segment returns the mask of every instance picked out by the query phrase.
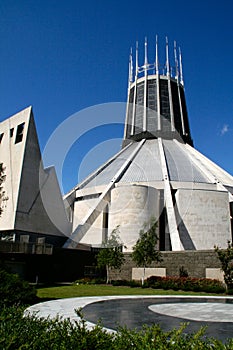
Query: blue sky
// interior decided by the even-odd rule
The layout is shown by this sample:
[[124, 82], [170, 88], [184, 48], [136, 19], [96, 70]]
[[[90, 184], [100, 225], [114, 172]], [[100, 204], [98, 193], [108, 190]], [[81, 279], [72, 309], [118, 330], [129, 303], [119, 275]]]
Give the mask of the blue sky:
[[[142, 53], [144, 37], [148, 36], [149, 58], [151, 62], [154, 58], [154, 48], [155, 34], [159, 35], [160, 51], [164, 50], [165, 35], [171, 43], [175, 39], [182, 49], [186, 95], [192, 135], [195, 147], [233, 175], [232, 147], [233, 137], [233, 25], [232, 17], [233, 5], [232, 0], [212, 1], [206, 0], [187, 1], [158, 1], [117, 0], [55, 1], [0, 0], [0, 119], [1, 121], [32, 104], [38, 133], [40, 145], [43, 150], [51, 134], [64, 120], [73, 114], [93, 105], [114, 102], [125, 102], [127, 91], [128, 59], [130, 47], [138, 40]], [[79, 163], [83, 164], [81, 177], [84, 176], [120, 147], [120, 141], [122, 134], [122, 127], [118, 125], [107, 129], [97, 128], [88, 133], [84, 139], [73, 146], [64, 163], [62, 183], [65, 193], [78, 182]], [[86, 120], [81, 118], [79, 122], [85, 124]], [[107, 139], [114, 139], [111, 144]], [[121, 116], [123, 124], [125, 116]], [[100, 146], [94, 147], [104, 141]]]

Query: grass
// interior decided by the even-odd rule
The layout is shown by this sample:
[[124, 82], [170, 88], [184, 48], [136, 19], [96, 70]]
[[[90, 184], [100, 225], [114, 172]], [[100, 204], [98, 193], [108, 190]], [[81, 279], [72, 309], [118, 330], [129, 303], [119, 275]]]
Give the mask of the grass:
[[182, 291], [166, 290], [147, 288], [144, 289], [139, 287], [133, 288], [125, 286], [121, 286], [85, 284], [78, 284], [80, 285], [59, 286], [55, 287], [39, 288], [37, 290], [37, 297], [44, 299], [55, 299], [77, 297], [99, 296], [120, 295], [195, 295], [193, 296], [202, 295], [206, 295], [209, 296], [217, 294], [202, 293], [188, 292]]

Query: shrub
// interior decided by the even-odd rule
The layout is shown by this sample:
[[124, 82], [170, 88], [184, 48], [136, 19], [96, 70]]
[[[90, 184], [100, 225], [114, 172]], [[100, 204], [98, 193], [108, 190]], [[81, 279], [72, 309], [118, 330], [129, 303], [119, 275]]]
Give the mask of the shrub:
[[130, 282], [131, 281], [123, 280], [112, 280], [111, 283], [113, 286], [129, 286]]
[[18, 275], [11, 274], [1, 269], [0, 272], [0, 307], [6, 306], [10, 306], [15, 304], [20, 305], [25, 304], [29, 304], [33, 303], [37, 301], [36, 292], [35, 288], [33, 287], [27, 282], [20, 279]]
[[84, 277], [84, 278], [76, 280], [73, 284], [77, 285], [80, 284], [104, 284], [106, 283], [105, 279], [101, 278], [94, 278]]
[[72, 322], [68, 319], [64, 320], [57, 318], [52, 320], [48, 319], [38, 318], [35, 316], [27, 316], [23, 317], [21, 309], [14, 307], [7, 309], [3, 309], [0, 314], [1, 325], [0, 328], [0, 349], [14, 349], [47, 350], [52, 349], [67, 350], [65, 349], [74, 350], [90, 350], [106, 350], [111, 348], [112, 336], [105, 331], [98, 325], [91, 330], [88, 330], [84, 321], [78, 322]]
[[188, 271], [183, 267], [185, 266], [181, 266], [179, 270], [179, 276], [182, 277], [188, 277]]
[[91, 280], [91, 283], [94, 284], [105, 284], [106, 282], [107, 281], [103, 278], [95, 278]]
[[227, 294], [229, 295], [233, 295], [233, 289], [227, 288]]
[[201, 349], [205, 350], [210, 349], [215, 350], [219, 349], [226, 350], [233, 348], [233, 340], [228, 340], [225, 345], [220, 341], [204, 337], [204, 329], [202, 328], [197, 332], [189, 335], [185, 334], [185, 329], [186, 325], [181, 325], [180, 329], [174, 329], [167, 332], [162, 331], [159, 325], [153, 325], [152, 327], [146, 326], [141, 330], [131, 330], [125, 327], [119, 328], [117, 334], [108, 334], [99, 324], [90, 330], [87, 328], [86, 323], [80, 314], [81, 318], [81, 322], [72, 322], [68, 319], [64, 320], [57, 318], [53, 320], [36, 318], [36, 316], [22, 316], [22, 309], [11, 307], [13, 308], [3, 309], [0, 312], [0, 349], [18, 350], [20, 349], [41, 350], [106, 350], [140, 350], [144, 349], [153, 350], [167, 350], [171, 349], [175, 350], [185, 349], [183, 350], [197, 349]]
[[130, 282], [129, 280], [129, 285], [131, 288], [140, 287], [141, 287], [141, 283], [139, 281], [131, 280]]
[[126, 280], [115, 280], [111, 281], [111, 283], [113, 286], [128, 286], [133, 288], [136, 287], [141, 287], [141, 283], [139, 281], [131, 280], [130, 281]]
[[167, 289], [199, 292], [216, 293], [225, 293], [225, 288], [221, 282], [217, 280], [208, 279], [204, 278], [179, 277], [166, 277], [152, 276], [147, 279], [146, 284], [149, 287], [157, 289], [162, 289], [169, 290]]
[[233, 286], [233, 242], [228, 241], [227, 244], [227, 248], [225, 249], [220, 249], [219, 247], [215, 246], [215, 252], [216, 252], [221, 263], [222, 270], [224, 273], [224, 280], [227, 286], [227, 290], [228, 294], [232, 294]]

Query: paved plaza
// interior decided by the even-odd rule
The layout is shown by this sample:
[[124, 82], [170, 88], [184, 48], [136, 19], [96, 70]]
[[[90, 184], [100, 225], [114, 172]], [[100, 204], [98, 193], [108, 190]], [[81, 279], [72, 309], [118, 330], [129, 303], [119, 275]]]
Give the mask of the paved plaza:
[[145, 324], [150, 326], [154, 324], [159, 324], [164, 331], [168, 331], [174, 328], [179, 328], [181, 323], [188, 323], [185, 332], [190, 333], [197, 331], [202, 326], [207, 326], [206, 335], [224, 341], [233, 337], [233, 297], [183, 296], [108, 296], [104, 297], [86, 297], [62, 299], [45, 302], [34, 305], [28, 308], [27, 312], [32, 313], [36, 312], [39, 317], [49, 317], [53, 318], [57, 316], [77, 321], [78, 317], [75, 310], [82, 308], [82, 312], [89, 328], [93, 327], [100, 319], [103, 327], [113, 332], [120, 326], [126, 326], [131, 329], [135, 328], [139, 329]]

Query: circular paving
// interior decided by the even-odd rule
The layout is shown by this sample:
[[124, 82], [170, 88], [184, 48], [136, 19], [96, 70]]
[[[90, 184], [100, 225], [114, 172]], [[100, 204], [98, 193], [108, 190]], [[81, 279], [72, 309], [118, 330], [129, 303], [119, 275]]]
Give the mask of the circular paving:
[[180, 303], [172, 303], [153, 305], [149, 305], [149, 310], [154, 312], [160, 314], [173, 317], [179, 317], [184, 319], [196, 321], [213, 322], [233, 322], [233, 305], [219, 303], [213, 302], [215, 303], [197, 303], [190, 303], [182, 302]]
[[233, 298], [229, 297], [225, 298], [221, 297], [203, 297], [181, 296], [107, 296], [105, 297], [73, 298], [56, 300], [38, 304], [32, 306], [25, 311], [26, 315], [36, 312], [37, 317], [49, 317], [53, 318], [58, 315], [63, 318], [69, 318], [77, 321], [78, 317], [75, 310], [81, 308], [88, 327], [93, 327], [97, 322], [101, 321], [102, 326], [110, 331], [116, 331], [121, 326], [126, 326], [132, 329], [141, 329], [144, 324], [150, 326], [158, 323], [164, 331], [169, 331], [175, 328], [179, 328], [182, 323], [188, 323], [185, 332], [190, 333], [197, 332], [202, 325], [206, 327], [206, 336], [216, 338], [223, 341], [233, 337]]

